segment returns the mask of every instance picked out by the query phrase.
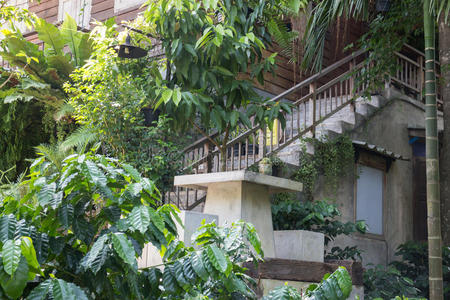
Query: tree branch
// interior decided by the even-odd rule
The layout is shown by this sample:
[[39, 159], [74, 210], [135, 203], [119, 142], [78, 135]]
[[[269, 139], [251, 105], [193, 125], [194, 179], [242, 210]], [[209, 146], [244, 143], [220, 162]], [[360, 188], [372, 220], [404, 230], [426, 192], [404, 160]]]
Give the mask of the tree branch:
[[189, 120], [189, 121], [195, 128], [198, 131], [204, 136], [219, 149], [221, 149], [221, 146], [213, 139], [194, 122], [190, 119]]

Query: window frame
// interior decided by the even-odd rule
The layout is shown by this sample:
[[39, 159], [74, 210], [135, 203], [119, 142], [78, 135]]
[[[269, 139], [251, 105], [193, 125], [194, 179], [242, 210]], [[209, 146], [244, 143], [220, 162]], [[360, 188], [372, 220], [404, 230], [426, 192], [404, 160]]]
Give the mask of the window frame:
[[[146, 1], [147, 0], [138, 0], [124, 1], [125, 4], [121, 3], [120, 0], [114, 0], [114, 14], [123, 13], [140, 8]], [[128, 3], [132, 2], [131, 3], [131, 4]]]
[[[72, 16], [75, 20], [77, 22], [77, 26], [84, 29], [89, 29], [90, 27], [90, 23], [92, 15], [92, 0], [68, 0], [71, 2], [75, 2], [75, 3], [77, 10], [76, 15]], [[58, 23], [62, 23], [64, 20], [66, 12], [64, 12], [64, 10], [63, 6], [64, 0], [58, 0], [58, 12], [57, 17]], [[81, 19], [79, 15], [83, 8], [82, 5], [85, 4], [85, 13], [87, 13], [87, 17], [84, 13]]]
[[359, 150], [357, 159], [355, 163], [354, 170], [356, 176], [354, 176], [354, 180], [353, 219], [355, 223], [358, 219], [357, 218], [357, 188], [359, 173], [359, 165], [368, 167], [382, 171], [382, 234], [379, 234], [367, 232], [363, 234], [356, 232], [356, 236], [362, 237], [380, 240], [386, 240], [387, 224], [387, 220], [386, 213], [387, 211], [386, 206], [387, 202], [386, 197], [387, 177], [387, 173], [388, 169], [386, 158], [376, 154], [371, 153], [368, 151], [363, 150]]

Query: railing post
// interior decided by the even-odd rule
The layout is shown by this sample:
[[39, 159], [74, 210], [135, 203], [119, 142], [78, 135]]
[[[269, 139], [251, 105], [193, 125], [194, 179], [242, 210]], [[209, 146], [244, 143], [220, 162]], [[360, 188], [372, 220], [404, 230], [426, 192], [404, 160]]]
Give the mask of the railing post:
[[264, 127], [259, 131], [259, 143], [258, 143], [260, 148], [259, 149], [259, 159], [261, 159], [265, 157], [266, 153], [266, 139], [267, 131], [266, 126], [262, 126]]
[[422, 101], [422, 93], [424, 86], [424, 80], [425, 82], [424, 75], [424, 57], [421, 55], [419, 55], [417, 61], [419, 65], [418, 84], [418, 88], [420, 92], [419, 91], [418, 97], [418, 101]]
[[312, 129], [311, 130], [313, 137], [315, 137], [315, 132], [316, 114], [316, 82], [312, 82], [309, 87], [310, 91], [310, 94], [312, 94], [311, 98], [312, 104], [310, 108], [310, 117]]
[[350, 99], [354, 98], [353, 97], [355, 85], [354, 80], [355, 74], [352, 74], [353, 70], [354, 72], [355, 65], [355, 61], [354, 59], [349, 62], [349, 70], [351, 75], [349, 79], [349, 91]]
[[204, 154], [206, 158], [205, 167], [205, 173], [211, 173], [212, 168], [211, 151], [211, 145], [207, 140], [204, 145]]

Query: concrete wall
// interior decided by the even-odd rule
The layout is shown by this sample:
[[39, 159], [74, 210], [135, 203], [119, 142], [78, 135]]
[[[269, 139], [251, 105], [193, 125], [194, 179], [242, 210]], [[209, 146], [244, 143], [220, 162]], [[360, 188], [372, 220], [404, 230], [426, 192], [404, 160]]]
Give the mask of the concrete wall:
[[[413, 194], [412, 161], [397, 160], [392, 163], [390, 168], [386, 173], [383, 209], [384, 219], [384, 236], [361, 235], [350, 237], [340, 236], [329, 247], [336, 245], [343, 247], [356, 245], [363, 250], [363, 263], [385, 264], [394, 259], [394, 253], [399, 244], [413, 239]], [[412, 158], [412, 148], [409, 142], [408, 127], [424, 127], [424, 106], [410, 98], [401, 97], [397, 94], [388, 94], [386, 98], [391, 99], [387, 105], [378, 111], [364, 124], [349, 134], [352, 139], [364, 141], [387, 149], [408, 158]], [[317, 185], [314, 198], [318, 200], [326, 198], [335, 199], [342, 214], [341, 221], [355, 221], [355, 205], [356, 163], [349, 167], [349, 175], [341, 179], [338, 185], [337, 194], [326, 192], [322, 177]]]

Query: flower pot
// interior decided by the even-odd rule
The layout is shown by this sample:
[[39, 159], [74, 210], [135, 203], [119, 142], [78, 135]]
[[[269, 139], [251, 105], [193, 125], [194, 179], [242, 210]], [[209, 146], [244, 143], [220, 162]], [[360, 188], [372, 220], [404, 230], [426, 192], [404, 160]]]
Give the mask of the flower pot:
[[268, 175], [272, 175], [272, 164], [270, 163], [259, 163], [259, 172], [262, 174]]

